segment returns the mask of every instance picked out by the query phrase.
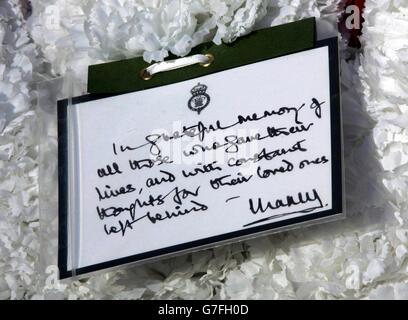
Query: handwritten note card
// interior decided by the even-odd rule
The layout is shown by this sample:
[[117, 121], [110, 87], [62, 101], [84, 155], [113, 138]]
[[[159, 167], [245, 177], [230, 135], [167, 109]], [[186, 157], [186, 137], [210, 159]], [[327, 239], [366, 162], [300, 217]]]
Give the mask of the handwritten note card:
[[313, 49], [212, 74], [203, 77], [137, 92], [92, 100], [88, 97], [78, 99], [67, 108], [68, 138], [68, 179], [71, 190], [68, 201], [73, 219], [68, 218], [66, 236], [73, 240], [67, 243], [68, 271], [73, 268], [86, 271], [169, 254], [269, 231], [292, 224], [333, 216], [342, 213], [341, 144], [337, 62], [329, 55], [334, 41], [322, 44]]

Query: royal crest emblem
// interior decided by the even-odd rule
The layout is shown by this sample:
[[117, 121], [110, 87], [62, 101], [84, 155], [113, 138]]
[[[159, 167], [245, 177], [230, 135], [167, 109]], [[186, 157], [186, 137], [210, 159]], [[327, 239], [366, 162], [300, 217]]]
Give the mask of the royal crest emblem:
[[192, 96], [189, 100], [188, 103], [188, 108], [193, 111], [196, 111], [198, 114], [209, 105], [210, 101], [210, 96], [206, 93], [207, 87], [206, 85], [198, 83], [198, 84], [191, 89], [191, 92]]

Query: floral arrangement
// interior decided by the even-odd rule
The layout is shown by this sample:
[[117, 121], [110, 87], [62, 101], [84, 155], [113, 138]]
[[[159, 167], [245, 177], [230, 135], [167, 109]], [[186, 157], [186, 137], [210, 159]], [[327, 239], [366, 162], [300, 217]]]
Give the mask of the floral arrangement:
[[[280, 24], [311, 16], [319, 17], [321, 23], [336, 28], [338, 20], [342, 21], [342, 11], [348, 2], [333, 0], [129, 0], [43, 0], [31, 1], [9, 0], [0, 3], [0, 40], [2, 44], [0, 64], [0, 299], [62, 299], [111, 298], [115, 299], [202, 298], [279, 299], [408, 298], [407, 258], [408, 254], [408, 204], [407, 200], [408, 126], [408, 42], [408, 4], [403, 0], [366, 0], [364, 12], [364, 28], [347, 34], [340, 28], [349, 44], [354, 45], [357, 35], [361, 40], [361, 50], [342, 47], [342, 81], [348, 218], [341, 222], [293, 231], [179, 257], [148, 265], [93, 276], [88, 279], [63, 284], [57, 281], [55, 266], [46, 266], [45, 271], [37, 272], [41, 254], [41, 239], [38, 196], [38, 142], [35, 134], [38, 130], [34, 108], [36, 97], [35, 83], [73, 72], [78, 93], [86, 91], [86, 71], [89, 64], [142, 55], [146, 61], [160, 61], [169, 54], [186, 55], [196, 45], [204, 41], [229, 42], [257, 28]], [[354, 4], [362, 8], [362, 1], [354, 0]], [[53, 163], [55, 154], [44, 160]]]

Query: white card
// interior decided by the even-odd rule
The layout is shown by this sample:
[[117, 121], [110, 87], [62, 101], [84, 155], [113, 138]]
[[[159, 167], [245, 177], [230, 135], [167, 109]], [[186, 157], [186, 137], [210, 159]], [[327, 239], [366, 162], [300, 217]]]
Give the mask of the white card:
[[65, 201], [60, 212], [60, 244], [63, 249], [60, 254], [62, 277], [83, 273], [130, 262], [141, 261], [248, 237], [305, 222], [338, 216], [343, 213], [340, 112], [337, 63], [329, 53], [335, 46], [333, 39], [313, 49], [235, 68], [194, 79], [146, 90], [99, 99], [88, 96], [73, 99], [73, 105], [63, 105], [67, 143], [60, 159], [66, 160], [61, 181], [65, 192], [60, 201]]

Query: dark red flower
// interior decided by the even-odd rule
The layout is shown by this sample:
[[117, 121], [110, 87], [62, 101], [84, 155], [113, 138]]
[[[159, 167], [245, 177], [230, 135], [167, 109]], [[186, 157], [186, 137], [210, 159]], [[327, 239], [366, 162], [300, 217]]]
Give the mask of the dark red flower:
[[[361, 46], [359, 38], [362, 34], [364, 18], [363, 17], [363, 13], [365, 6], [365, 0], [343, 0], [340, 5], [343, 13], [340, 18], [338, 26], [341, 33], [346, 40], [349, 46], [357, 48], [360, 48]], [[347, 25], [347, 21], [351, 21], [349, 20], [353, 18], [351, 16], [356, 14], [355, 11], [347, 13], [347, 7], [354, 5], [358, 9], [359, 23], [357, 28], [351, 28]]]

